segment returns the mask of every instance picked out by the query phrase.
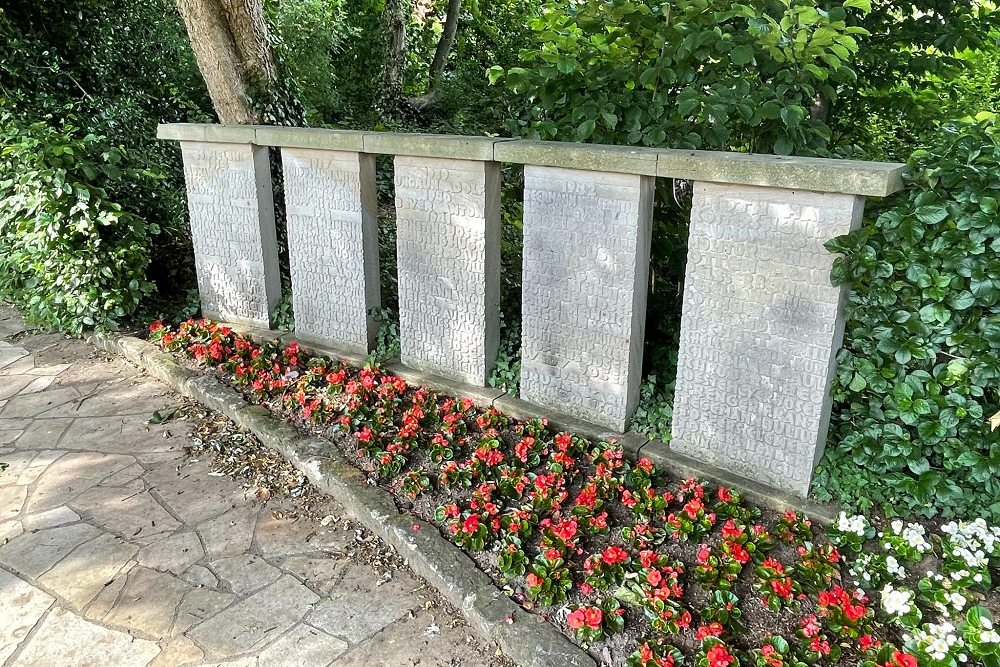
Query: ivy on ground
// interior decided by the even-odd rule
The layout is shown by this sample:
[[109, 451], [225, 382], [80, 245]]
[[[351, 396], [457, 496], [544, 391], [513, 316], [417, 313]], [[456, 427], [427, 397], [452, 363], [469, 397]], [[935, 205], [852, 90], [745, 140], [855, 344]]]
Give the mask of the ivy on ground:
[[1000, 517], [1000, 430], [991, 430], [988, 420], [1000, 407], [1000, 131], [992, 116], [943, 128], [936, 146], [915, 152], [908, 163], [909, 189], [873, 223], [827, 244], [830, 250], [841, 254], [834, 264], [833, 281], [852, 286], [844, 345], [838, 357], [831, 439], [813, 486], [816, 495], [863, 511], [875, 506], [892, 515]]

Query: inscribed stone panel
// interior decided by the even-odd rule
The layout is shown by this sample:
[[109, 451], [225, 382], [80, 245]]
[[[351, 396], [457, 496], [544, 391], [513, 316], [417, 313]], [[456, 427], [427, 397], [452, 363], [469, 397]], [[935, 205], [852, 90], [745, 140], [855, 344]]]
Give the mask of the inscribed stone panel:
[[842, 306], [846, 290], [831, 285], [830, 272], [834, 258], [823, 243], [858, 226], [863, 209], [863, 197], [744, 186], [698, 183], [695, 187], [689, 241], [673, 419], [672, 449], [764, 484], [803, 496], [807, 494], [813, 468], [823, 450], [830, 416], [829, 385], [843, 332]]
[[499, 165], [494, 162], [397, 156], [395, 160], [395, 193], [397, 224], [397, 251], [400, 321], [401, 361], [409, 366], [482, 387], [495, 361], [498, 339], [499, 261]]
[[652, 177], [536, 166], [525, 166], [521, 398], [622, 432], [637, 401], [642, 360], [653, 188]]
[[338, 349], [366, 354], [374, 343], [377, 327], [369, 312], [380, 304], [374, 156], [352, 152], [290, 148], [282, 148], [284, 170], [289, 252], [296, 334], [302, 339], [320, 344], [327, 343]]
[[181, 142], [197, 277], [203, 312], [207, 317], [266, 328], [270, 326], [271, 314], [280, 297], [280, 287], [271, 185], [267, 149], [248, 144]]

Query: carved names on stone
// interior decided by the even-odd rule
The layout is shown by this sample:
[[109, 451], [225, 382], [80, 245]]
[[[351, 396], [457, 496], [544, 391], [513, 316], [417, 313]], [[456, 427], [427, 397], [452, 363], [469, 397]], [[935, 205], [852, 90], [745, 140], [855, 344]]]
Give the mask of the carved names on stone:
[[280, 298], [280, 284], [271, 185], [267, 149], [247, 144], [192, 142], [181, 142], [197, 277], [203, 312], [208, 318], [269, 328], [272, 310]]
[[336, 348], [366, 354], [374, 343], [377, 327], [370, 313], [380, 302], [374, 156], [353, 152], [291, 148], [282, 148], [288, 239], [296, 333], [302, 340], [330, 344]]
[[408, 366], [483, 387], [495, 361], [499, 326], [499, 165], [495, 162], [399, 156], [395, 158], [395, 194], [397, 225], [397, 250], [401, 353], [401, 361]]
[[858, 226], [863, 210], [863, 197], [744, 186], [698, 183], [695, 187], [690, 230], [674, 408], [672, 449], [758, 482], [803, 496], [807, 495], [813, 469], [824, 448], [831, 408], [829, 386], [843, 332], [842, 305], [847, 291], [831, 285], [830, 272], [834, 258], [823, 243]]
[[643, 346], [653, 188], [653, 177], [535, 166], [525, 166], [521, 394], [524, 400], [623, 432], [637, 402]]

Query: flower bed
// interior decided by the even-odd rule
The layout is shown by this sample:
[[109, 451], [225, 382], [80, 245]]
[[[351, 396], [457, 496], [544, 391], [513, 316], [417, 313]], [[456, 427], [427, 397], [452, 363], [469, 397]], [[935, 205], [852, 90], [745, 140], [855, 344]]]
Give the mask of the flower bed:
[[175, 332], [155, 323], [150, 330], [156, 343], [215, 370], [249, 397], [326, 436], [411, 512], [437, 525], [520, 603], [551, 621], [605, 663], [640, 666], [688, 664], [709, 667], [858, 664], [870, 667], [947, 666], [965, 664], [1000, 665], [1000, 638], [991, 623], [998, 599], [990, 584], [1000, 562], [1000, 530], [979, 522], [945, 524], [937, 532], [922, 524], [893, 521], [879, 530], [863, 517], [844, 517], [827, 535], [795, 512], [777, 514], [744, 504], [737, 490], [708, 486], [694, 479], [672, 481], [646, 459], [630, 462], [614, 442], [592, 442], [569, 433], [552, 433], [544, 420], [516, 421], [494, 410], [413, 386], [373, 365], [358, 369], [328, 359], [306, 357], [296, 344], [258, 343], [202, 319], [183, 323]]

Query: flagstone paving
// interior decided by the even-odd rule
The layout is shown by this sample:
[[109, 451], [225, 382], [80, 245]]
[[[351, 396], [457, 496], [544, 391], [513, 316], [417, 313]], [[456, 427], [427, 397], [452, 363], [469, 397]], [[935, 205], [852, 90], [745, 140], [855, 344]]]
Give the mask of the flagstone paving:
[[281, 500], [262, 505], [231, 478], [210, 475], [210, 463], [184, 457], [189, 435], [185, 422], [148, 423], [152, 414], [178, 405], [183, 399], [121, 360], [104, 358], [86, 343], [57, 335], [28, 332], [15, 312], [0, 303], [0, 462], [8, 464], [0, 473], [0, 666], [141, 666], [222, 665], [264, 667], [275, 665], [506, 665], [453, 613], [443, 608], [423, 582], [404, 569], [376, 571], [349, 548], [356, 530], [333, 500], [324, 500], [323, 514], [338, 517], [326, 523], [288, 519]]

